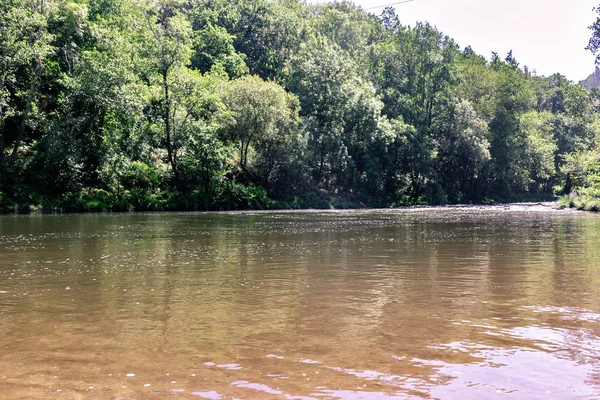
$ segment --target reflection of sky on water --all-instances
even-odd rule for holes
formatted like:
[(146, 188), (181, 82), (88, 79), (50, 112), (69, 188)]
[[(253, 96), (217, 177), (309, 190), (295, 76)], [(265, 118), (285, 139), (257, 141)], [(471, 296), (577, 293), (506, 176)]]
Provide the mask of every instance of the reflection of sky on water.
[(506, 398), (525, 399), (577, 399), (600, 394), (597, 389), (585, 385), (595, 372), (592, 366), (578, 366), (576, 362), (558, 357), (551, 353), (518, 348), (510, 349), (483, 349), (472, 354), (476, 357), (481, 358), (481, 362), (470, 364), (435, 364), (438, 373), (441, 377), (445, 377), (443, 385), (430, 387), (431, 397), (443, 399), (502, 399)]
[(192, 392), (191, 395), (197, 396), (205, 399), (214, 400), (219, 400), (223, 398), (223, 396), (217, 392), (215, 391), (209, 391), (207, 392)]
[[(453, 342), (429, 347), (443, 353), (461, 353), (473, 358), (472, 362), (460, 363), (414, 358), (407, 360), (415, 367), (429, 367), (429, 376), (405, 376), (392, 374), (377, 370), (356, 370), (329, 366), (325, 368), (368, 381), (374, 381), (387, 390), (380, 392), (322, 389), (311, 393), (317, 397), (336, 398), (348, 400), (403, 399), (427, 398), (442, 399), (542, 399), (600, 399), (600, 389), (598, 385), (600, 374), (600, 338), (597, 334), (600, 330), (594, 325), (572, 329), (537, 325), (522, 326), (509, 329), (498, 329), (491, 325), (470, 323), (470, 326), (484, 329), (483, 333), (489, 333), (488, 329), (494, 329), (494, 335), (501, 341), (506, 341), (507, 348), (467, 342)], [(594, 324), (600, 318), (600, 314), (580, 308), (524, 307), (533, 313), (550, 313), (562, 320), (590, 322)], [(406, 356), (390, 355), (391, 359), (406, 361)], [(390, 392), (392, 388), (397, 392)], [(522, 320), (531, 320), (526, 317)]]
[[(409, 363), (416, 368), (423, 368), (425, 372), (421, 375), (398, 375), (377, 369), (361, 370), (326, 365), (321, 361), (309, 359), (289, 361), (282, 356), (267, 355), (281, 363), (297, 362), (311, 365), (317, 375), (319, 370), (327, 370), (354, 378), (356, 389), (315, 386), (309, 396), (289, 394), (264, 384), (245, 381), (234, 381), (232, 385), (261, 392), (291, 400), (341, 399), (346, 400), (411, 400), (427, 398), (436, 399), (486, 400), (505, 399), (594, 399), (600, 396), (597, 384), (600, 368), (600, 339), (588, 329), (570, 329), (536, 325), (531, 325), (498, 330), (498, 337), (513, 345), (501, 347), (469, 342), (452, 342), (429, 347), (442, 355), (460, 353), (470, 356), (473, 362), (455, 363), (435, 359), (431, 360), (394, 355), (389, 356), (400, 363)], [(578, 310), (577, 314), (587, 321), (595, 321), (598, 315), (588, 310)], [(376, 384), (382, 391), (359, 389), (363, 381)], [(491, 325), (471, 323), (471, 326), (486, 329), (497, 329)], [(268, 378), (289, 378), (278, 374), (264, 374)], [(566, 312), (573, 315), (572, 310), (554, 310), (555, 313)], [(542, 309), (536, 308), (530, 311), (537, 312)], [(518, 342), (523, 346), (513, 346)]]

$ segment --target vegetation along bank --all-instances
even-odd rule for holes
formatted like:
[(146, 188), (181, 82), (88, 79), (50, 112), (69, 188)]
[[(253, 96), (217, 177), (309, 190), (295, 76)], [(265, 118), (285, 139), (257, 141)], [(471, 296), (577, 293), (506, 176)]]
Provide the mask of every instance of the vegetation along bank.
[[(563, 75), (539, 76), (511, 56), (494, 54), (489, 61), (425, 23), (410, 27), (402, 25), (391, 7), (374, 16), (347, 2), (312, 5), (295, 0), (77, 0), (0, 0), (0, 211), (208, 210), (411, 205), (550, 199), (577, 191), (580, 199), (600, 197), (600, 121), (598, 92), (567, 80)], [(594, 49), (596, 29), (589, 48)]]

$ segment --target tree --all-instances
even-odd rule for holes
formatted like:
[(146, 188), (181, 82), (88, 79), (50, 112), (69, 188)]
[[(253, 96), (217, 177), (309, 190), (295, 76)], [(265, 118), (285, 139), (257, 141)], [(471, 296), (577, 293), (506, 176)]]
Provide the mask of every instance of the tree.
[(233, 46), (234, 36), (230, 35), (223, 27), (213, 25), (209, 23), (200, 30), (194, 32), (194, 52), (192, 57), (191, 68), (199, 70), (204, 73), (208, 72), (217, 64), (222, 66), (231, 78), (238, 78), (248, 73), (248, 68), (245, 62), (245, 56), (237, 52)]
[(225, 87), (224, 101), (235, 118), (235, 123), (229, 126), (226, 133), (226, 139), (237, 143), (239, 163), (241, 170), (259, 183), (268, 187), (271, 182), (271, 174), (280, 162), (287, 157), (294, 153), (294, 149), (299, 143), (298, 120), (298, 111), (299, 105), (297, 97), (288, 93), (280, 86), (272, 82), (266, 82), (256, 76), (248, 76), (231, 82)]
[(481, 199), (481, 186), (485, 178), (482, 173), (491, 159), (490, 153), (489, 132), (487, 123), (479, 117), (470, 102), (463, 100), (452, 106), (444, 119), (443, 126), (439, 127), (440, 133), (437, 140), (436, 157), (436, 169), (440, 175), (441, 184), (454, 202), (463, 202), (469, 199)]
[(326, 37), (345, 51), (348, 52), (355, 61), (360, 61), (360, 53), (364, 52), (378, 34), (383, 30), (378, 20), (357, 8), (353, 3), (346, 1), (326, 3), (314, 8), (316, 17), (312, 20), (314, 33)]
[(164, 129), (164, 139), (167, 151), (168, 161), (171, 166), (173, 175), (177, 182), (181, 176), (178, 168), (177, 151), (173, 139), (173, 125), (174, 111), (173, 106), (176, 101), (172, 97), (171, 88), (173, 84), (174, 72), (183, 73), (185, 68), (189, 63), (192, 52), (192, 30), (189, 22), (182, 13), (182, 8), (183, 3), (178, 0), (165, 0), (155, 3), (149, 3), (146, 12), (146, 16), (148, 27), (152, 35), (149, 47), (149, 59), (161, 79), (162, 93), (158, 97), (160, 105), (160, 112)]
[(592, 35), (587, 45), (586, 49), (592, 52), (596, 57), (596, 64), (600, 64), (600, 6), (593, 9), (598, 15), (596, 20), (593, 24), (588, 27), (592, 31)]
[[(520, 65), (510, 52), (505, 58), (494, 52), (489, 62), (469, 47), (463, 48), (431, 25), (402, 26), (390, 7), (379, 18), (346, 1), (315, 5), (295, 0), (76, 0), (0, 0), (0, 188), (2, 199), (14, 200), (25, 211), (30, 205), (75, 210), (98, 209), (210, 209), (267, 204), (266, 195), (295, 204), (309, 193), (326, 197), (378, 205), (545, 198), (555, 190), (569, 191), (575, 185), (594, 186), (584, 175), (595, 176), (600, 96), (596, 90), (588, 91), (559, 74), (543, 77)], [(594, 52), (600, 48), (600, 24), (596, 22), (590, 46)]]
[(559, 149), (553, 136), (554, 124), (554, 116), (550, 113), (546, 111), (541, 113), (534, 111), (530, 111), (519, 116), (520, 128), (523, 134), (524, 146), (524, 167), (528, 172), (528, 190), (533, 193), (543, 192), (547, 192), (551, 190), (551, 179), (556, 175), (555, 158), (555, 153)]
[[(55, 9), (55, 3), (51, 0), (3, 0), (0, 9), (0, 153), (0, 179), (4, 180), (14, 174), (14, 169), (21, 145), (32, 120), (32, 116), (37, 110), (34, 103), (39, 94), (40, 79), (46, 66), (46, 60), (56, 50), (52, 45), (53, 36), (49, 31), (49, 21)], [(7, 165), (5, 158), (5, 145), (13, 145)], [(14, 123), (10, 128), (5, 125), (8, 118), (14, 119)], [(9, 132), (13, 133), (12, 137), (6, 137)]]
[[(79, 190), (83, 187), (100, 187), (107, 189), (117, 182), (128, 161), (149, 156), (148, 145), (140, 143), (145, 119), (143, 111), (149, 99), (149, 88), (140, 78), (140, 72), (147, 69), (143, 56), (144, 44), (149, 33), (144, 21), (144, 10), (130, 1), (91, 0), (82, 8), (70, 4), (68, 10), (62, 8), (59, 17), (61, 35), (57, 37), (61, 54), (63, 74), (60, 79), (62, 93), (56, 102), (56, 111), (49, 122), (50, 130), (39, 142), (39, 169), (53, 175), (58, 181), (44, 189), (44, 193), (69, 192)], [(42, 181), (45, 175), (38, 172)]]
[(377, 44), (370, 56), (375, 85), (384, 103), (383, 114), (393, 120), (400, 120), (414, 128), (402, 143), (409, 146), (415, 152), (414, 156), (407, 156), (403, 164), (410, 183), (408, 187), (410, 201), (416, 201), (424, 195), (428, 185), (435, 186), (434, 167), (434, 141), (443, 133), (435, 131), (441, 124), (441, 118), (447, 113), (456, 79), (456, 61), (459, 55), (457, 46), (453, 41), (428, 24), (418, 24), (414, 29), (402, 27), (395, 30), (394, 34)]
[(496, 75), (495, 102), (494, 114), (489, 124), (490, 130), (490, 151), (492, 158), (492, 163), (488, 172), (490, 184), (488, 195), (494, 197), (500, 195), (510, 198), (517, 196), (528, 188), (529, 182), (529, 174), (526, 164), (525, 147), (526, 141), (519, 127), (519, 116), (534, 108), (535, 98), (534, 92), (528, 83), (526, 75), (514, 65), (509, 65), (498, 59), (492, 62), (491, 67)]
[(308, 135), (307, 161), (315, 183), (326, 187), (352, 185), (363, 171), (366, 144), (379, 134), (380, 113), (382, 106), (376, 97), (374, 88), (360, 77), (357, 71), (357, 66), (350, 58), (345, 51), (335, 44), (331, 44), (326, 38), (318, 37), (311, 46), (304, 46), (292, 62), (293, 73), (290, 82), (290, 88), (300, 99), (303, 118), (303, 125)]
[[(236, 0), (232, 1), (216, 0), (196, 2), (191, 11), (190, 16), (194, 29), (200, 32), (210, 29), (222, 29), (219, 34), (222, 38), (225, 31), (233, 38), (233, 46), (238, 54), (243, 54), (244, 60), (251, 74), (257, 75), (266, 80), (275, 80), (282, 83), (285, 79), (286, 71), (285, 64), (296, 51), (306, 35), (305, 20), (309, 18), (309, 8), (296, 0)], [(223, 44), (227, 41), (221, 39), (219, 43)]]
[[(173, 72), (173, 79), (170, 83), (171, 92), (170, 99), (171, 155), (180, 180), (177, 184), (185, 191), (198, 186), (204, 190), (208, 191), (216, 178), (225, 170), (229, 154), (226, 144), (218, 139), (221, 134), (233, 121), (231, 114), (222, 100), (219, 92), (227, 78), (225, 72), (217, 69), (203, 75), (197, 71), (182, 68)], [(166, 122), (158, 120), (159, 125)]]

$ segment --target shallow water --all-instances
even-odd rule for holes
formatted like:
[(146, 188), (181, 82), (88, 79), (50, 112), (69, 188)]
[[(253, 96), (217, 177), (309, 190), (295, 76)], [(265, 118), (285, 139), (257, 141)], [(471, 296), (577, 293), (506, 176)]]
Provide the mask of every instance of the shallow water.
[(0, 398), (139, 399), (151, 398), (244, 399), (600, 399), (600, 215), (554, 211), (544, 207), (503, 207), (283, 213), (73, 215), (0, 217)]

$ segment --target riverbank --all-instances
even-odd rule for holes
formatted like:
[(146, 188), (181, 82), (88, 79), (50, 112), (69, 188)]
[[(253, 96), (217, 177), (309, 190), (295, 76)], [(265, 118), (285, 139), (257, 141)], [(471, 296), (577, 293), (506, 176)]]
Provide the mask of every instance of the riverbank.
[(578, 210), (582, 211), (599, 212), (600, 210), (600, 198), (593, 197), (587, 196), (562, 196), (558, 201), (558, 208), (563, 209), (569, 208)]
[(597, 211), (595, 210), (586, 210), (582, 207), (565, 206), (561, 198), (562, 201), (501, 203), (495, 204), (466, 204), (444, 205), (419, 205), (388, 207), (370, 207), (363, 204), (358, 205), (350, 202), (338, 203), (338, 208), (332, 205), (328, 207), (316, 207), (256, 208), (199, 210), (181, 209), (150, 210), (146, 209), (139, 210), (131, 209), (127, 210), (95, 209), (70, 209), (66, 210), (54, 208), (50, 210), (41, 208), (21, 209), (15, 208), (1, 211), (0, 215), (31, 214), (85, 214), (114, 213), (131, 214), (154, 213), (208, 213), (231, 214), (264, 213), (280, 212), (285, 213), (291, 213), (304, 212), (308, 213), (339, 212), (354, 212), (380, 210), (400, 210), (417, 212), (427, 210), (461, 210), (507, 212), (551, 212), (562, 211), (566, 212), (585, 211)]

